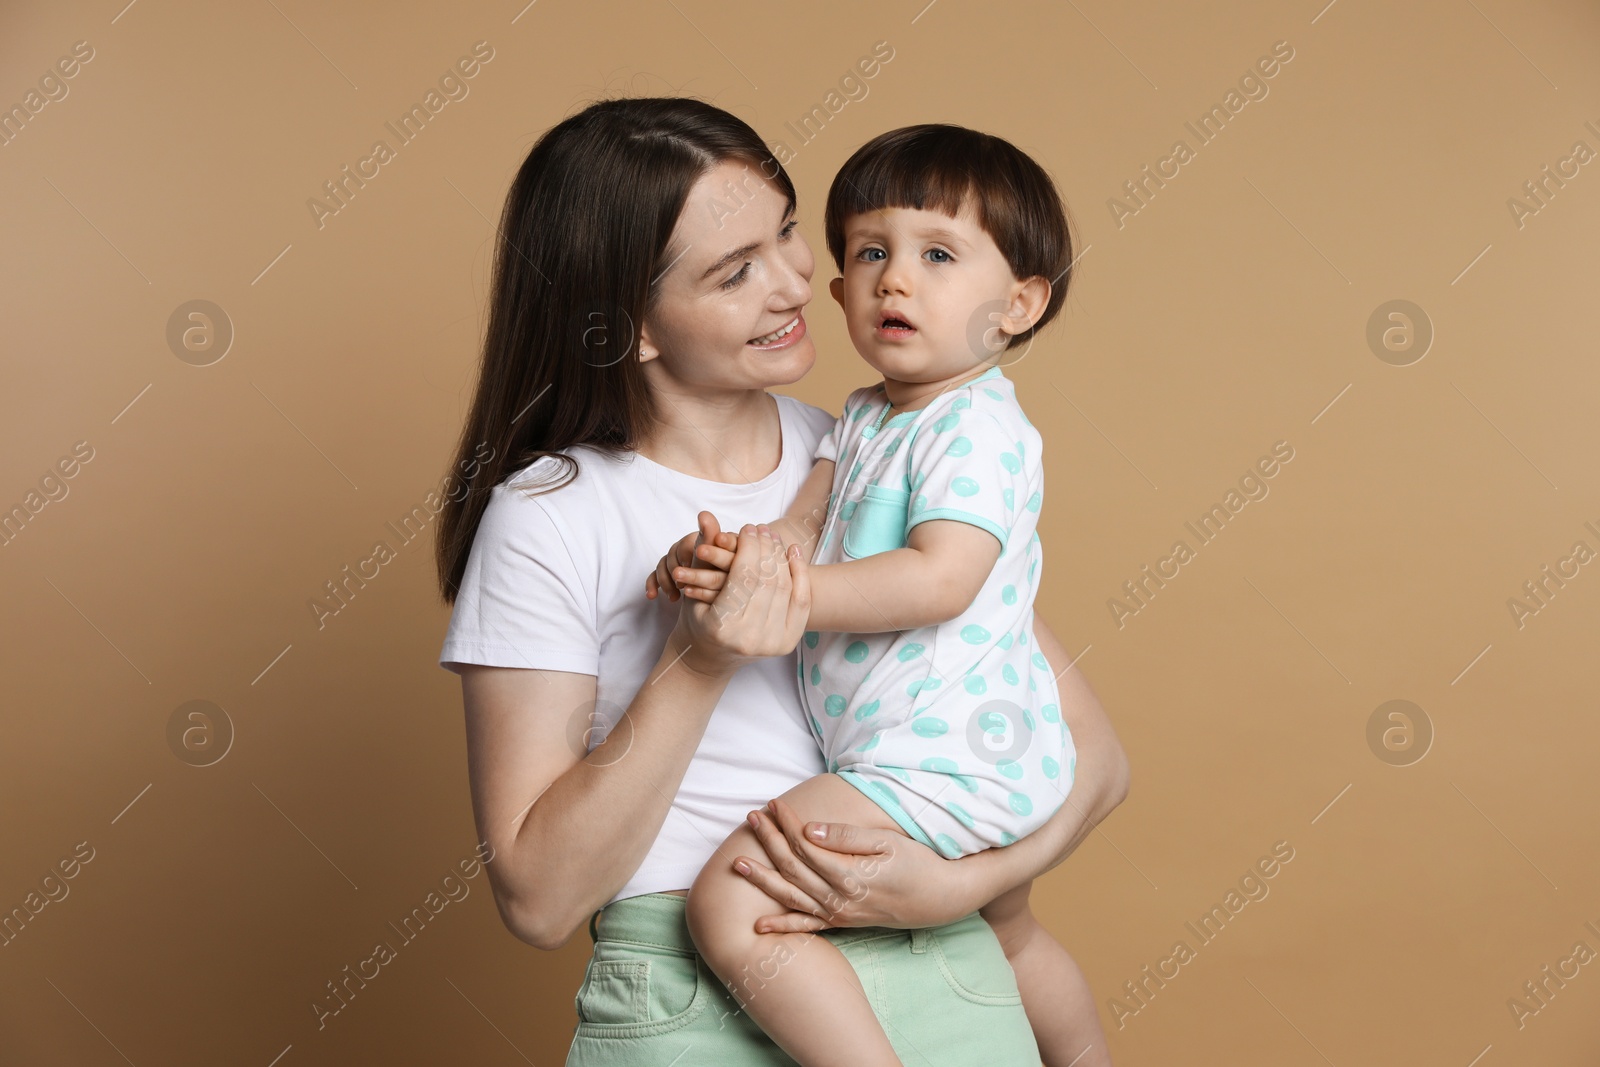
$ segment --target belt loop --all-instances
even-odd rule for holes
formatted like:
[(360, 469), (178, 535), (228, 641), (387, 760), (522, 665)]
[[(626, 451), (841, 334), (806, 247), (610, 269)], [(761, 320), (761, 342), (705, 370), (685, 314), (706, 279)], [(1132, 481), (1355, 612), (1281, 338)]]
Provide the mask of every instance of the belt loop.
[(591, 916), (589, 923), (589, 931), (592, 943), (597, 943), (598, 939), (596, 924), (603, 908), (596, 910)]
[(926, 952), (926, 945), (929, 934), (925, 928), (912, 928), (910, 932), (910, 952), (920, 954)]

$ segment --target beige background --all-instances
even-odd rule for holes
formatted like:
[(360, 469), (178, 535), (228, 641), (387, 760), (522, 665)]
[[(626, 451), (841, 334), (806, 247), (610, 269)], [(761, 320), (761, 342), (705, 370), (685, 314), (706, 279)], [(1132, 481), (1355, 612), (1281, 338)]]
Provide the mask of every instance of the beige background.
[[(774, 142), (880, 40), (895, 56), (793, 159), (805, 235), (819, 254), (826, 183), (857, 144), (892, 126), (939, 119), (992, 130), (1035, 154), (1059, 180), (1084, 252), (1062, 319), (1011, 372), (1049, 446), (1042, 613), (1076, 653), (1120, 731), (1135, 769), (1131, 799), (1035, 891), (1038, 910), (1091, 976), (1118, 1064), (1593, 1064), (1600, 1053), (1600, 962), (1589, 963), (1519, 1028), (1506, 1002), (1581, 942), (1600, 952), (1595, 693), (1600, 564), (1589, 563), (1519, 629), (1506, 602), (1581, 542), (1600, 552), (1595, 308), (1600, 163), (1588, 163), (1519, 228), (1507, 201), (1583, 142), (1600, 151), (1600, 12), (1578, 0), (1229, 5), (652, 2), (483, 6), (111, 3), (9, 5), (0, 37), (0, 102), (9, 108), (82, 39), (95, 55), (0, 153), (5, 311), (0, 506), (10, 509), (80, 440), (95, 455), (0, 553), (5, 721), (0, 909), (17, 908), (79, 841), (95, 856), (0, 954), (0, 1060), (21, 1064), (560, 1063), (589, 938), (541, 954), (502, 928), (482, 875), (319, 1033), (310, 1005), (474, 848), (457, 681), (434, 664), (449, 614), (434, 596), (430, 530), (319, 631), (307, 603), (440, 482), (471, 391), (496, 214), (513, 173), (540, 132), (598, 95), (694, 93), (735, 111)], [(320, 230), (306, 204), (480, 39), (495, 50), (469, 87)], [(1119, 628), (1106, 604), (1281, 439), (1295, 459), (1137, 615)], [(1281, 39), (1295, 58), (1121, 228), (1106, 203), (1177, 140)], [(849, 348), (818, 264), (817, 369), (791, 392), (831, 410), (869, 374)], [(166, 732), (177, 707), (198, 698), (223, 707), (237, 734), (223, 759), (202, 769), (179, 760)], [(219, 363), (190, 366), (167, 346), (168, 317), (194, 298), (219, 304), (237, 335)], [(1419, 305), (1436, 335), (1422, 360), (1394, 367), (1367, 345), (1368, 319), (1397, 298)], [(1367, 743), (1371, 715), (1397, 698), (1419, 706), (1435, 736), (1421, 761), (1395, 767)], [(1280, 840), (1295, 856), (1209, 945), (1185, 930)], [(1197, 955), (1119, 1029), (1111, 1000), (1182, 938)]]

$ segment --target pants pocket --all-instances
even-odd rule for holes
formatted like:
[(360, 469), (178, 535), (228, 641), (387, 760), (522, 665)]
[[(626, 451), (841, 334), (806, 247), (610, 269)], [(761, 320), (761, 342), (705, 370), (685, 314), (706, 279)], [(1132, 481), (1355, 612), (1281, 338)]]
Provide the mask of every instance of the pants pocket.
[(580, 1022), (588, 1024), (635, 1024), (649, 1021), (649, 993), (650, 961), (621, 959), (603, 960), (591, 959), (574, 1002)]
[(980, 916), (975, 915), (956, 923), (927, 932), (928, 941), (945, 980), (954, 993), (966, 1000), (987, 1005), (1014, 1005), (1022, 1003), (1014, 972), (994, 932)]
[(869, 483), (845, 530), (842, 546), (845, 556), (857, 559), (904, 546), (908, 504), (911, 494), (906, 490)]

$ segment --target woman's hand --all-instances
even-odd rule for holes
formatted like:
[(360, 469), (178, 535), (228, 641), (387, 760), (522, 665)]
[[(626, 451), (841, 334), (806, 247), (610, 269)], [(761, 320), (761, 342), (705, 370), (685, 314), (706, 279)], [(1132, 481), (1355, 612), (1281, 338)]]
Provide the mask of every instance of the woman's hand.
[[(940, 926), (972, 913), (988, 901), (972, 899), (961, 861), (948, 861), (932, 850), (896, 832), (838, 823), (803, 823), (791, 807), (775, 797), (751, 825), (777, 870), (744, 856), (736, 859), (749, 867), (745, 876), (773, 899), (792, 908), (789, 912), (761, 917), (754, 926), (757, 932), (815, 931), (835, 927), (881, 926), (906, 929)], [(821, 838), (806, 835), (820, 830)]]
[[(747, 525), (739, 532), (724, 586), (710, 602), (686, 597), (680, 609), (679, 621), (670, 640), (683, 650), (679, 656), (690, 668), (708, 674), (727, 674), (748, 662), (793, 651), (806, 628), (812, 602), (808, 566), (797, 545), (786, 546), (765, 526)], [(715, 544), (720, 535), (714, 516), (701, 512), (702, 538)]]

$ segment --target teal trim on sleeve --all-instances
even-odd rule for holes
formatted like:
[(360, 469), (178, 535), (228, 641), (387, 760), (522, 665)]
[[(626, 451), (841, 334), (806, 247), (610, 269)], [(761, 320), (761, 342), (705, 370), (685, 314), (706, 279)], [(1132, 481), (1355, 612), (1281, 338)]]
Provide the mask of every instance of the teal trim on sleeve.
[(1007, 530), (985, 517), (961, 510), (949, 508), (938, 508), (922, 511), (911, 517), (906, 528), (907, 539), (911, 529), (920, 523), (932, 519), (949, 519), (973, 525), (990, 533), (998, 539), (1003, 553), (1007, 539)]
[(859, 790), (869, 799), (880, 806), (912, 839), (938, 852), (938, 848), (926, 834), (900, 805), (889, 800), (887, 796), (870, 790), (865, 779), (855, 772), (847, 770), (839, 770), (834, 773)]

